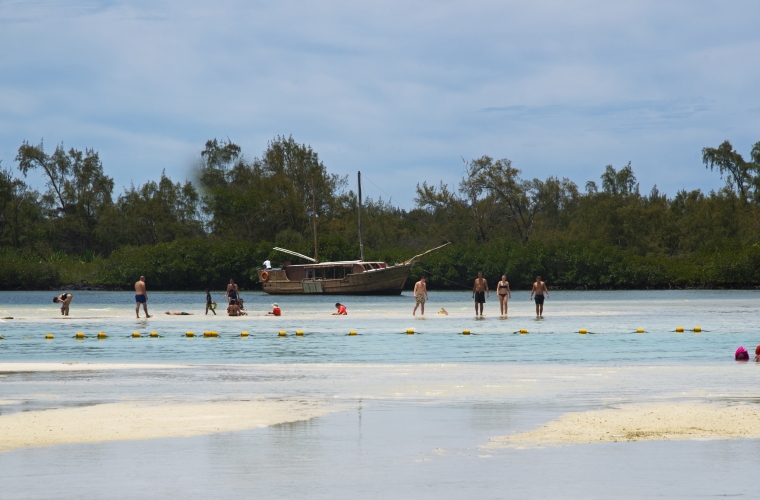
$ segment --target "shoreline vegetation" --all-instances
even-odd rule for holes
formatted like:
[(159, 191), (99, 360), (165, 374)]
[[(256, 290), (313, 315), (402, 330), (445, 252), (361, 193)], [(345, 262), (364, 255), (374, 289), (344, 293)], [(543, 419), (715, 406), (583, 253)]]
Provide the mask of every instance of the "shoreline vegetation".
[[(231, 277), (244, 289), (259, 288), (257, 270), (266, 259), (276, 266), (292, 258), (271, 250), (278, 245), (308, 255), (314, 254), (311, 218), (317, 210), (320, 261), (358, 259), (357, 194), (349, 187), (348, 178), (329, 173), (310, 146), (296, 143), (292, 137), (275, 137), (261, 156), (248, 161), (231, 141), (208, 140), (189, 181), (177, 184), (165, 176), (127, 189), (114, 199), (114, 184), (94, 150), (77, 151), (59, 146), (49, 155), (43, 145), (22, 144), (15, 159), (18, 168), (0, 167), (0, 290), (90, 289), (99, 290), (130, 290), (138, 276), (146, 275), (151, 290), (196, 290), (222, 287)], [(718, 192), (680, 191), (671, 198), (654, 187), (649, 194), (642, 194), (630, 163), (619, 170), (608, 164), (598, 182), (586, 181), (584, 191), (567, 178), (527, 179), (508, 159), (495, 160), (486, 156), (464, 163), (459, 186), (417, 184), (414, 209), (404, 210), (381, 198), (363, 200), (365, 259), (400, 263), (422, 250), (450, 240), (453, 244), (416, 262), (405, 288), (409, 289), (424, 274), (431, 290), (466, 290), (479, 269), (492, 285), (505, 273), (513, 289), (528, 289), (538, 273), (554, 289), (615, 289), (760, 288), (760, 141), (754, 145), (747, 161), (727, 142), (702, 149), (703, 167), (717, 171), (727, 182)], [(26, 184), (26, 174), (36, 170), (47, 181), (43, 193)], [(379, 185), (397, 180), (381, 178)]]

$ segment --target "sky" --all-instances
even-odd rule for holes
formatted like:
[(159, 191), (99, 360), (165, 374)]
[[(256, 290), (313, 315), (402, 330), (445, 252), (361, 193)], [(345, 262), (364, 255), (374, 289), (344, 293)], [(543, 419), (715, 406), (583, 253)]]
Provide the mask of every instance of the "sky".
[[(463, 161), (484, 156), (510, 159), (526, 178), (568, 177), (582, 188), (587, 180), (597, 180), (608, 163), (619, 169), (630, 161), (645, 193), (654, 185), (672, 195), (680, 189), (716, 189), (724, 185), (718, 173), (704, 169), (700, 150), (728, 139), (746, 159), (753, 144), (760, 140), (760, 2), (752, 1), (470, 1), (296, 2), (287, 0), (257, 1), (36, 2), (0, 0), (0, 159), (4, 168), (17, 168), (14, 158), (22, 141), (43, 142), (49, 153), (57, 146), (98, 150), (107, 174), (115, 179), (117, 193), (130, 185), (158, 179), (162, 170), (174, 180), (192, 179), (205, 140), (227, 138), (241, 146), (247, 160), (261, 155), (272, 138), (282, 134), (313, 147), (329, 171), (348, 176), (352, 187), (361, 169), (366, 196), (385, 199), (402, 208), (413, 208), (417, 182), (457, 184), (463, 173)], [(43, 187), (39, 175), (29, 182)]]

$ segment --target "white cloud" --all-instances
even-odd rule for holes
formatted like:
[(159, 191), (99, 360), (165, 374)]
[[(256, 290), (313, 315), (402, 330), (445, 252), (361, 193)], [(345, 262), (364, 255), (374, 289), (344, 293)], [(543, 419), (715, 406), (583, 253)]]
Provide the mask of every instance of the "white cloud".
[(331, 171), (354, 174), (359, 168), (403, 206), (411, 206), (416, 182), (456, 182), (461, 174), (461, 157), (508, 157), (529, 176), (565, 175), (580, 184), (598, 177), (606, 163), (621, 166), (631, 160), (644, 190), (656, 183), (663, 190), (719, 187), (722, 181), (701, 166), (699, 150), (728, 139), (745, 154), (760, 137), (760, 98), (756, 91), (760, 68), (755, 64), (760, 46), (756, 25), (760, 7), (755, 1), (719, 2), (385, 2), (374, 4), (347, 2), (164, 2), (13, 2), (0, 4), (0, 159), (9, 166), (22, 139), (97, 149), (118, 186), (154, 179), (162, 169), (177, 180), (188, 176), (190, 163), (210, 137), (228, 137), (242, 146), (248, 158), (259, 155), (269, 139), (280, 133), (312, 145)]

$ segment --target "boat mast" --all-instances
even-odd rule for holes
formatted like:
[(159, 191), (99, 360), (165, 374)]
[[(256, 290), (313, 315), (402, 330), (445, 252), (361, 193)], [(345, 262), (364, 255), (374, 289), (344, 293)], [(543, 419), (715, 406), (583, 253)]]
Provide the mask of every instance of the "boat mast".
[(312, 198), (313, 206), (313, 210), (314, 244), (314, 262), (317, 263), (318, 261), (318, 245), (317, 226), (315, 196), (314, 182), (314, 178), (312, 175), (311, 182)]
[(360, 256), (360, 260), (364, 262), (364, 251), (362, 235), (362, 204), (361, 177), (361, 173), (362, 172), (358, 171), (358, 224), (359, 234)]

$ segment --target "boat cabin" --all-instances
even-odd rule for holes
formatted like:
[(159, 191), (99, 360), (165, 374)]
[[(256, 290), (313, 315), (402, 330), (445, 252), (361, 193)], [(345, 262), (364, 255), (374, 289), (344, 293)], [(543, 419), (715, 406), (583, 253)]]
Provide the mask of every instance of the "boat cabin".
[(331, 262), (300, 265), (289, 265), (283, 266), (288, 281), (319, 280), (325, 280), (342, 279), (351, 274), (358, 274), (387, 268), (387, 264), (383, 262), (344, 261), (342, 262)]

